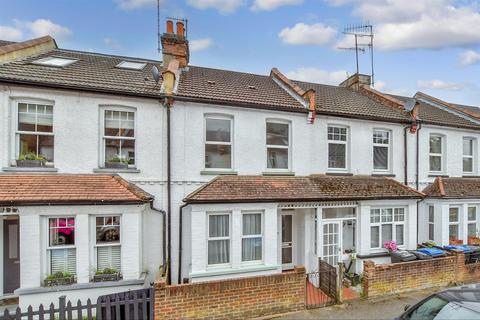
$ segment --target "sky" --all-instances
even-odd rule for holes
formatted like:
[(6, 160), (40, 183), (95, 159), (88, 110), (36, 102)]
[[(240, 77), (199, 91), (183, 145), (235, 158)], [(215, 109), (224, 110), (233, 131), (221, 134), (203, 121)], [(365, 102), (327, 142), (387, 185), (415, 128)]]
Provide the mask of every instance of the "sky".
[[(165, 32), (165, 19), (170, 16), (188, 19), (188, 36), (191, 52), (190, 64), (194, 65), (269, 75), (271, 68), (276, 67), (288, 76), (295, 79), (336, 85), (355, 72), (355, 51), (338, 49), (353, 46), (353, 37), (343, 33), (346, 26), (367, 23), (374, 26), (374, 51), (375, 89), (389, 93), (411, 96), (421, 91), (451, 102), (480, 106), (480, 0), (160, 0), (160, 14), (161, 32)], [(61, 48), (105, 53), (144, 58), (161, 59), (157, 49), (157, 0), (0, 0), (0, 39), (20, 41), (48, 34), (53, 36)], [(360, 53), (360, 73), (370, 73), (370, 55)]]

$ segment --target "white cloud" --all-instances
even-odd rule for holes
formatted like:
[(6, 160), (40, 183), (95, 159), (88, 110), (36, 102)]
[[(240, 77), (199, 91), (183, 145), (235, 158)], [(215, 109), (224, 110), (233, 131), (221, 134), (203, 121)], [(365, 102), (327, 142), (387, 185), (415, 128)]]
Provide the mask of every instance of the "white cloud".
[(212, 46), (213, 44), (213, 40), (209, 38), (205, 38), (201, 39), (190, 40), (189, 45), (191, 51), (200, 51), (205, 50)]
[(480, 61), (480, 52), (478, 52), (471, 50), (466, 50), (460, 54), (460, 63), (465, 66), (474, 64)]
[(335, 37), (337, 32), (334, 28), (318, 23), (309, 25), (304, 23), (297, 23), (294, 27), (290, 28), (288, 27), (283, 29), (278, 35), (279, 37), (284, 43), (292, 45), (324, 45), (331, 42)]
[(38, 20), (30, 21), (14, 20), (14, 26), (0, 26), (0, 39), (4, 40), (21, 41), (27, 39), (37, 38), (44, 36), (49, 35), (58, 40), (62, 40), (66, 39), (72, 35), (72, 31), (68, 28), (55, 23), (48, 19), (36, 19)]
[(447, 90), (456, 91), (460, 90), (465, 89), (468, 85), (464, 83), (451, 83), (442, 81), (442, 80), (435, 79), (433, 80), (421, 80), (417, 81), (417, 86), (422, 89), (436, 89)]
[(308, 82), (312, 82), (316, 83), (337, 85), (346, 79), (347, 79), (347, 72), (342, 70), (336, 71), (328, 71), (312, 67), (302, 67), (286, 73), (286, 76), (291, 79)]
[(109, 47), (114, 48), (119, 48), (120, 46), (119, 42), (113, 38), (107, 37), (103, 39), (104, 44)]
[(21, 40), (23, 36), (23, 31), (18, 28), (7, 26), (0, 26), (0, 39), (3, 40), (13, 41), (17, 41)]
[(157, 0), (115, 0), (115, 1), (122, 10), (128, 11), (138, 9), (149, 6), (153, 6), (157, 4)]
[(244, 0), (187, 0), (188, 4), (198, 9), (207, 9), (212, 8), (217, 10), (222, 13), (231, 13), (235, 11), (239, 7), (244, 4)]
[(303, 3), (303, 0), (255, 0), (251, 8), (251, 9), (255, 11), (259, 11), (263, 10), (268, 11), (273, 10), (279, 7), (289, 5), (295, 5)]
[[(351, 4), (354, 8), (353, 13), (365, 20), (371, 21), (375, 26), (375, 47), (382, 50), (397, 50), (423, 48), (434, 49), (462, 46), (480, 43), (480, 34), (477, 29), (480, 24), (480, 14), (474, 5), (469, 5), (466, 1), (444, 0), (421, 0), (409, 1), (407, 6), (404, 0), (329, 0), (328, 2), (333, 5)], [(352, 43), (352, 37), (341, 40), (341, 44)]]

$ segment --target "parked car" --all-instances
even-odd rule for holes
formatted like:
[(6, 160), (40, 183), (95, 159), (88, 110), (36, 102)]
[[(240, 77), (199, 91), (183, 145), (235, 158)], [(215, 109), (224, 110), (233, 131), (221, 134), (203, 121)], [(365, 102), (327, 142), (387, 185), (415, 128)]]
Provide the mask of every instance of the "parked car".
[(480, 319), (480, 284), (471, 284), (447, 289), (431, 295), (413, 306), (409, 305), (405, 306), (405, 311), (401, 316), (395, 319), (403, 320), (406, 319), (412, 320), (417, 319), (421, 320), (440, 319)]

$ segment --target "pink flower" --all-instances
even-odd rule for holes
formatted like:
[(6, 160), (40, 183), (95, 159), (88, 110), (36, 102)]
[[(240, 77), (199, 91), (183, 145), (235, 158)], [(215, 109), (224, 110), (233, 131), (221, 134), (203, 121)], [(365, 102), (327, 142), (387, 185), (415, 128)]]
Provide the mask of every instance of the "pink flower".
[(397, 247), (396, 241), (395, 241), (391, 240), (393, 241), (388, 241), (384, 242), (383, 247), (388, 250), (391, 251), (397, 251), (398, 249), (398, 245)]

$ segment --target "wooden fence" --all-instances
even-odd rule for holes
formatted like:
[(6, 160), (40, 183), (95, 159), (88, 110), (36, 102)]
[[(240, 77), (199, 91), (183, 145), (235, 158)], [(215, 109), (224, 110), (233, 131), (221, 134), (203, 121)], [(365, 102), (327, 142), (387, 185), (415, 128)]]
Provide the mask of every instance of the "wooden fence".
[(19, 307), (13, 313), (6, 309), (2, 315), (0, 315), (0, 320), (19, 320), (26, 319), (30, 320), (34, 319), (45, 320), (43, 319), (56, 320), (71, 320), (75, 319), (86, 320), (140, 320), (154, 320), (154, 287), (146, 289), (135, 290), (109, 295), (99, 296), (96, 304), (92, 304), (89, 298), (86, 304), (82, 304), (79, 299), (75, 305), (68, 301), (67, 303), (65, 295), (59, 298), (58, 309), (52, 302), (47, 309), (42, 305), (38, 306), (38, 310), (34, 310), (32, 306), (29, 306), (26, 311), (22, 311)]

